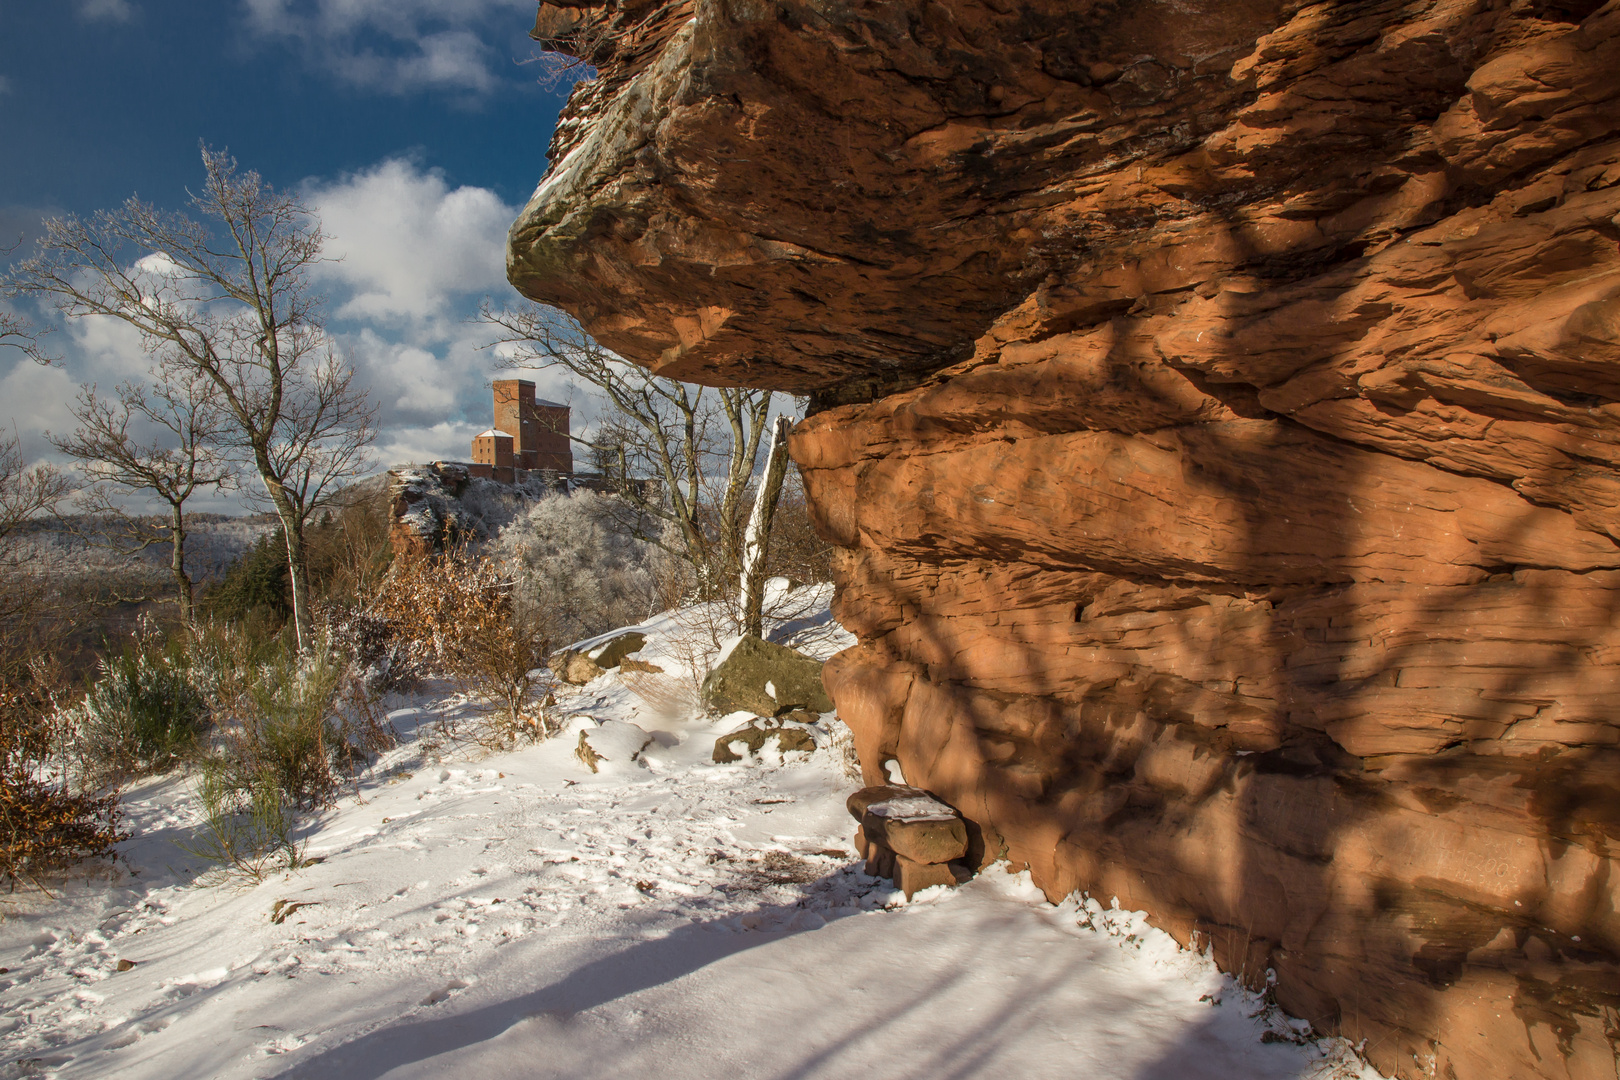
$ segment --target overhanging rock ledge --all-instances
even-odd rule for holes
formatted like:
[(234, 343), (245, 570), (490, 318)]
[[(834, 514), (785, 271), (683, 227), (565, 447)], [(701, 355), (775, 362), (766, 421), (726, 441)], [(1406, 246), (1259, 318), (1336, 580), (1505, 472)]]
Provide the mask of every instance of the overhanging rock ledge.
[(541, 5), (537, 36), (592, 60), (600, 76), (577, 87), (554, 142), (552, 167), (510, 235), (509, 275), (521, 292), (570, 310), (605, 345), (666, 375), (811, 393), (816, 407), (790, 440), (823, 534), (839, 546), (837, 615), (861, 640), (827, 666), (827, 682), (875, 784), (888, 757), (974, 824), (972, 858), (1026, 864), (1052, 897), (1080, 888), (1138, 909), (1256, 985), (1275, 972), (1277, 1001), (1401, 1077), (1614, 1079), (1620, 1013), (1620, 279), (1620, 2), (1508, 0), (1381, 2), (636, 2)]

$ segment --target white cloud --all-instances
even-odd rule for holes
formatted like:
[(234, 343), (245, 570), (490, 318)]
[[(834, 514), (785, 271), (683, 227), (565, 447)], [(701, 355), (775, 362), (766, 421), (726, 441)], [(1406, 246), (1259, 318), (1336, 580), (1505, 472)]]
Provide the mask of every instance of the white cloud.
[(392, 425), (381, 430), (375, 452), (376, 459), (389, 465), (424, 463), (437, 460), (466, 460), (470, 454), (470, 445), (473, 438), (487, 424), (487, 420), (482, 424), (470, 422), (444, 421), (429, 425)]
[(182, 269), (167, 252), (155, 252), (136, 261), (135, 267), (146, 274), (165, 277), (178, 275), (182, 273)]
[[(30, 461), (55, 456), (44, 435), (47, 430), (60, 434), (70, 433), (75, 423), (69, 411), (77, 382), (60, 367), (44, 367), (10, 350), (0, 351), (0, 363), (11, 364), (0, 377), (0, 398), (14, 405), (4, 418), (4, 429), (0, 437), (18, 436), (25, 457)], [(27, 409), (16, 408), (24, 402)]]
[[(577, 430), (589, 423), (589, 405), (553, 372), (499, 372), (500, 351), (479, 349), (492, 335), (472, 320), (482, 297), (515, 298), (504, 278), (504, 234), (519, 210), (484, 188), (451, 185), (442, 173), (394, 158), (352, 175), (306, 183), (303, 193), (330, 238), (325, 251), (333, 260), (318, 265), (318, 286), (328, 297), (329, 332), (378, 408), (378, 441), (372, 456), (382, 467), (411, 460), (467, 460), (471, 437), (491, 424), (490, 379), (514, 375), (534, 380), (541, 396), (574, 403)], [(138, 334), (121, 320), (103, 317), (73, 320), (46, 341), (63, 359), (59, 367), (42, 368), (16, 354), (0, 356), (0, 423), (16, 427), (30, 456), (50, 456), (43, 429), (65, 434), (75, 426), (68, 410), (78, 383), (94, 382), (106, 393), (123, 380), (141, 378), (152, 362)], [(163, 273), (169, 261), (153, 253), (138, 264), (149, 273)], [(39, 324), (50, 322), (49, 312), (28, 307), (17, 311)]]
[(411, 163), (395, 159), (328, 185), (313, 186), (306, 193), (329, 238), (324, 251), (332, 261), (320, 265), (320, 279), (349, 293), (336, 312), (342, 318), (391, 322), (442, 317), (456, 301), (506, 289), (504, 251), (506, 231), (518, 212), (488, 189), (464, 186), (452, 189), (438, 170), (422, 171)]
[(261, 36), (301, 41), (310, 59), (346, 82), (391, 93), (407, 93), (419, 90), (447, 90), (478, 96), (498, 88), (517, 53), (511, 43), (520, 39), (532, 20), (533, 3), (528, 0), (243, 0), (249, 26)]
[(532, 16), (533, 3), (529, 0), (244, 0), (251, 22), (261, 31), (287, 33), (296, 23), (313, 25), (326, 32), (348, 32), (369, 27), (384, 33), (409, 36), (408, 30), (430, 23), (464, 24), (517, 14)]
[(152, 360), (138, 331), (122, 320), (108, 316), (89, 316), (68, 322), (64, 341), (58, 347), (65, 351), (69, 374), (79, 381), (97, 383), (106, 391), (120, 381), (140, 378), (151, 366)]
[(401, 60), (396, 67), (397, 78), (404, 84), (468, 89), (485, 92), (493, 89), (498, 80), (488, 67), (492, 51), (470, 31), (446, 31), (425, 37), (420, 42), (418, 55)]
[(80, 19), (86, 21), (128, 22), (134, 17), (136, 10), (128, 0), (80, 0), (77, 4), (77, 13)]
[(385, 340), (367, 327), (351, 342), (350, 358), (371, 390), (379, 406), (396, 417), (423, 420), (457, 411), (458, 400), (477, 387), (432, 350), (406, 342)]

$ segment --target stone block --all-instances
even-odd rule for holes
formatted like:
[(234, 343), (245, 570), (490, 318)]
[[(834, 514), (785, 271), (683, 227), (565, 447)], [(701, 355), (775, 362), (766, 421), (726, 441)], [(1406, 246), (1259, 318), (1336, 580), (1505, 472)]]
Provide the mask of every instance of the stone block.
[(959, 883), (954, 869), (946, 864), (934, 864), (918, 862), (896, 853), (893, 857), (893, 879), (896, 886), (910, 899), (920, 890), (939, 885), (953, 887)]
[(867, 837), (865, 873), (874, 877), (893, 878), (895, 873), (896, 855), (880, 843)]
[(866, 835), (879, 839), (891, 850), (918, 863), (939, 864), (962, 858), (967, 853), (968, 839), (965, 825), (959, 817), (934, 817), (913, 819), (885, 817), (870, 808), (862, 818), (862, 827)]

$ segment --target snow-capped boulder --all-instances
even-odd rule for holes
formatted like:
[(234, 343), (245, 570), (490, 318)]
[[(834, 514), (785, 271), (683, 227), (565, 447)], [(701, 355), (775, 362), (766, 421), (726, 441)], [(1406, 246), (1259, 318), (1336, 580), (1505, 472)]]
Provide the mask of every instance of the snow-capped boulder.
[(653, 736), (638, 726), (624, 721), (608, 720), (595, 727), (580, 731), (576, 755), (592, 772), (613, 772), (628, 768), (645, 767), (641, 754), (654, 741)]
[(722, 736), (716, 740), (712, 758), (715, 763), (730, 763), (759, 752), (772, 740), (776, 740), (779, 752), (813, 752), (817, 746), (813, 734), (805, 727), (771, 718), (761, 717), (743, 727)]
[(822, 683), (822, 662), (791, 649), (751, 636), (743, 636), (732, 644), (703, 683), (703, 700), (706, 708), (723, 713), (744, 709), (765, 716), (774, 716), (796, 710), (818, 713), (833, 711), (834, 706)]
[(646, 644), (645, 634), (637, 632), (626, 632), (568, 648), (552, 655), (547, 664), (562, 681), (577, 685), (583, 685), (610, 669), (618, 667), (625, 656), (636, 652)]

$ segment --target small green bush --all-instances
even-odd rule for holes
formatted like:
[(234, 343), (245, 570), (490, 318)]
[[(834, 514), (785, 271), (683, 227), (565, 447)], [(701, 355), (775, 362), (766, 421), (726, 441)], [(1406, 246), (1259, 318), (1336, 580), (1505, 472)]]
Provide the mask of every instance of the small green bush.
[(223, 758), (210, 758), (202, 762), (195, 791), (203, 812), (203, 823), (191, 842), (177, 845), (196, 858), (215, 864), (214, 868), (199, 877), (199, 884), (235, 884), (243, 887), (259, 883), (276, 872), (295, 870), (305, 864), (304, 846), (294, 838), (295, 820), (275, 777), (267, 774), (252, 778), (245, 791), (241, 785), (242, 776)]
[(184, 663), (174, 653), (157, 653), (146, 648), (130, 647), (119, 657), (101, 661), (101, 676), (70, 716), (76, 745), (85, 778), (93, 787), (120, 782), (130, 777), (165, 769), (193, 749), (209, 718), (208, 702), (188, 679)]
[(250, 793), (268, 778), (288, 800), (307, 809), (330, 804), (341, 782), (338, 767), (350, 753), (336, 699), (343, 668), (322, 651), (302, 657), (289, 648), (264, 661), (228, 689), (216, 703), (219, 731), (214, 753), (224, 771), (224, 782), (231, 791)]

